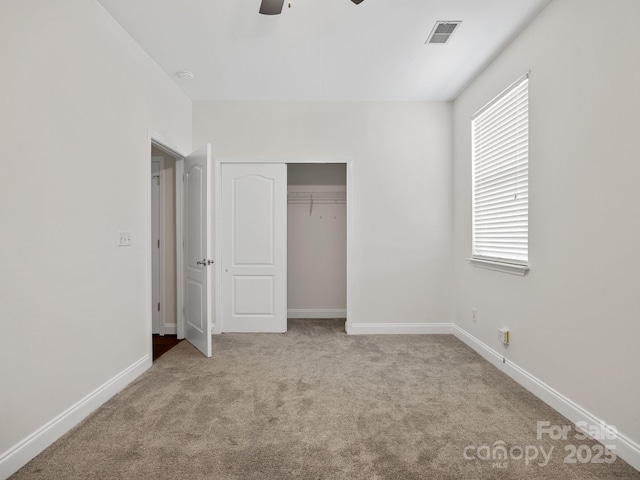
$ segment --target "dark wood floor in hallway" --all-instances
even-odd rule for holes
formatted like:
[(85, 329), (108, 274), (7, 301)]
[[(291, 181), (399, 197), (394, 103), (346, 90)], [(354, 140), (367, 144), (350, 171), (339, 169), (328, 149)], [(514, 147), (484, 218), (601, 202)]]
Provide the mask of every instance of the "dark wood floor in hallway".
[(177, 339), (177, 335), (166, 335), (162, 336), (155, 334), (153, 336), (153, 361), (155, 361), (161, 356), (182, 341), (182, 340)]

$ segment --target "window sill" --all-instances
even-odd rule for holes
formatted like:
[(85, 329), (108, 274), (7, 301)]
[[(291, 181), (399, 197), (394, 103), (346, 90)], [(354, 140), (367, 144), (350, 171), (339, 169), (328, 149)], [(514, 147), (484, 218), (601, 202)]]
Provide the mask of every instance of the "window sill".
[(485, 259), (473, 258), (468, 258), (472, 265), (478, 267), (515, 275), (524, 276), (529, 272), (529, 265), (524, 265), (514, 264)]

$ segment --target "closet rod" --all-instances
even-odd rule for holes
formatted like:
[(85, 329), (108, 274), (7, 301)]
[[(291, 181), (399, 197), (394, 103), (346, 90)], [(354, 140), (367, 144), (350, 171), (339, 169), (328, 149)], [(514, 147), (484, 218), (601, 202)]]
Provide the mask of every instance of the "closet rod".
[(288, 204), (297, 204), (310, 205), (309, 211), (309, 215), (312, 215), (313, 205), (316, 204), (346, 204), (346, 192), (288, 192)]

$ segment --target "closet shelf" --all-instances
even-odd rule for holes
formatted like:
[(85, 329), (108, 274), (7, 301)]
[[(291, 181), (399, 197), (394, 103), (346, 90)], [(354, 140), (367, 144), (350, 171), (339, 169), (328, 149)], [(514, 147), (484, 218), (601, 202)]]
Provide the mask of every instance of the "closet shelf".
[(288, 204), (302, 204), (309, 205), (309, 215), (312, 215), (313, 205), (316, 204), (346, 204), (346, 192), (302, 192), (290, 191), (288, 194)]
[(288, 192), (288, 204), (309, 204), (313, 203), (318, 204), (346, 204), (346, 192)]

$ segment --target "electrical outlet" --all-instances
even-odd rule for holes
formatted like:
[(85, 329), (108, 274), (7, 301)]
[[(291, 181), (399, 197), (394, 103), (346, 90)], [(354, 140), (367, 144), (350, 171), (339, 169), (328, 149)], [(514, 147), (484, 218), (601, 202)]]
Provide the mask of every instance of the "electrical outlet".
[(476, 308), (472, 308), (472, 318), (473, 322), (477, 323), (478, 318), (477, 317), (477, 310)]
[(499, 328), (498, 331), (498, 340), (504, 345), (509, 345), (510, 343), (510, 332), (508, 328)]
[(120, 247), (127, 246), (131, 246), (132, 244), (132, 236), (131, 232), (125, 231), (120, 231), (118, 235), (118, 246)]

